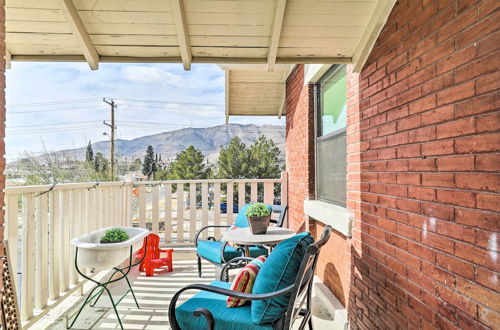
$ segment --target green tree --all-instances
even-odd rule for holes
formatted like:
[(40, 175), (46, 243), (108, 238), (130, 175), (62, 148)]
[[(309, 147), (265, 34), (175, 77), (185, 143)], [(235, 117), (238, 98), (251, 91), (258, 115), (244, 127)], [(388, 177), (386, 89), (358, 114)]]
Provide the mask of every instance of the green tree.
[(93, 163), (94, 159), (94, 155), (92, 146), (91, 141), (89, 141), (87, 146), (86, 151), (85, 157), (86, 163), (90, 164)]
[(201, 151), (190, 145), (190, 146), (177, 155), (175, 160), (170, 164), (166, 171), (168, 179), (179, 180), (206, 179), (210, 176), (211, 170), (205, 164), (205, 157)]
[(95, 155), (93, 165), (94, 163), (95, 179), (98, 180), (107, 180), (108, 176), (109, 166), (109, 161), (105, 158), (103, 154), (99, 152), (98, 151)]
[(280, 151), (272, 139), (268, 139), (262, 134), (255, 143), (251, 145), (249, 152), (249, 172), (251, 178), (270, 179), (279, 178), (281, 170), (280, 171), (279, 159)]
[(234, 179), (249, 178), (249, 151), (246, 146), (238, 137), (231, 138), (231, 140), (229, 145), (225, 147), (221, 146), (218, 161), (217, 160), (218, 174), (218, 178)]
[(157, 170), (155, 155), (153, 148), (150, 144), (146, 150), (146, 152), (143, 163), (142, 169), (142, 173), (148, 177), (148, 179), (150, 179), (152, 175), (154, 179), (155, 175), (155, 174)]

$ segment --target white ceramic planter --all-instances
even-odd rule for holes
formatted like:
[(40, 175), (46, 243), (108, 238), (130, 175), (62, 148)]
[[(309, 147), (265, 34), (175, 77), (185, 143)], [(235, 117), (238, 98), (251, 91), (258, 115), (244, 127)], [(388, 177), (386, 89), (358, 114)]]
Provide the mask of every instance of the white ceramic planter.
[(78, 267), (83, 267), (99, 269), (109, 269), (119, 265), (130, 256), (130, 245), (134, 246), (133, 251), (136, 251), (140, 246), (144, 237), (145, 237), (150, 233), (147, 229), (131, 227), (123, 227), (117, 226), (128, 233), (129, 237), (127, 241), (116, 243), (101, 244), (100, 240), (107, 229), (117, 227), (110, 227), (101, 229), (81, 236), (72, 240), (71, 244), (79, 248), (78, 253)]

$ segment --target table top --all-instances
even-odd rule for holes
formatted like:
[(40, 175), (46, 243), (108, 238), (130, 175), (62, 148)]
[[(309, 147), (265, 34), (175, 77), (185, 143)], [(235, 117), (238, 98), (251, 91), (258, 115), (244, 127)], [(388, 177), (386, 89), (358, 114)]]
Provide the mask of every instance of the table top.
[(224, 232), (222, 237), (226, 240), (236, 244), (248, 245), (265, 244), (273, 244), (278, 243), (291, 237), (296, 234), (293, 230), (285, 228), (275, 227), (268, 227), (266, 234), (260, 235), (256, 235), (252, 234), (249, 227), (244, 228), (238, 228)]

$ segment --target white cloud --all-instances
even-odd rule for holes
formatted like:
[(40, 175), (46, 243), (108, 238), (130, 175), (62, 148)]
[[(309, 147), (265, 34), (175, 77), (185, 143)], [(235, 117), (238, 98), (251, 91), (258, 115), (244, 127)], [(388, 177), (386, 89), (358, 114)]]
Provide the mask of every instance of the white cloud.
[(122, 69), (126, 79), (133, 82), (150, 83), (158, 83), (164, 86), (169, 85), (180, 87), (185, 85), (183, 77), (177, 75), (170, 72), (167, 72), (155, 67), (145, 66), (127, 66)]

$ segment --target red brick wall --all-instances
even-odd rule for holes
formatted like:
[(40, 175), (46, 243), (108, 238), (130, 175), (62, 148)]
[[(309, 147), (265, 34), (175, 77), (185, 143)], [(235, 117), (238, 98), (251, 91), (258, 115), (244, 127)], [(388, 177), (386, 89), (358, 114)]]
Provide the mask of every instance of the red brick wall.
[(286, 169), (288, 173), (289, 186), (288, 187), (288, 197), (289, 211), (288, 220), (290, 228), (299, 231), (309, 230), (308, 218), (304, 215), (303, 201), (314, 198), (314, 118), (313, 86), (308, 85), (304, 85), (304, 66), (297, 66), (296, 70), (291, 74), (287, 82), (286, 113)]
[(357, 209), (356, 194), (362, 201), (354, 225), (352, 282), (349, 313), (352, 328), (473, 328), (496, 327), (500, 325), (499, 237), (500, 221), (499, 170), (500, 158), (500, 117), (499, 72), (500, 20), (499, 1), (401, 0), (395, 6), (359, 78), (359, 103), (349, 111), (350, 150), (361, 152), (349, 155), (349, 167), (354, 169), (359, 164), (360, 175), (351, 174), (348, 187), (360, 190), (349, 192), (351, 208)]
[[(352, 73), (348, 65), (348, 161), (347, 206), (354, 216), (353, 239), (346, 240), (336, 232), (324, 250), (318, 266), (318, 273), (338, 298), (348, 306), (350, 322), (353, 329), (396, 328), (493, 328), (500, 323), (499, 238), (500, 224), (499, 168), (500, 160), (500, 111), (499, 75), (500, 14), (498, 1), (400, 0), (395, 6), (361, 74)], [(303, 200), (314, 197), (313, 117), (312, 88), (303, 84), (303, 68), (299, 67), (287, 83), (287, 170), (289, 174), (289, 214), (292, 228), (309, 228), (314, 233), (320, 233), (324, 225), (303, 216)]]
[[(287, 107), (286, 162), (289, 184), (288, 190), (289, 218), (290, 227), (298, 231), (309, 230), (317, 239), (322, 232), (325, 225), (306, 216), (303, 208), (304, 200), (313, 199), (315, 195), (314, 160), (314, 93), (312, 85), (304, 84), (304, 66), (300, 64), (287, 80)], [(349, 297), (350, 277), (350, 244), (346, 237), (337, 232), (333, 232), (330, 240), (325, 246), (318, 262), (317, 273), (320, 278), (332, 291), (342, 304), (346, 305)]]

